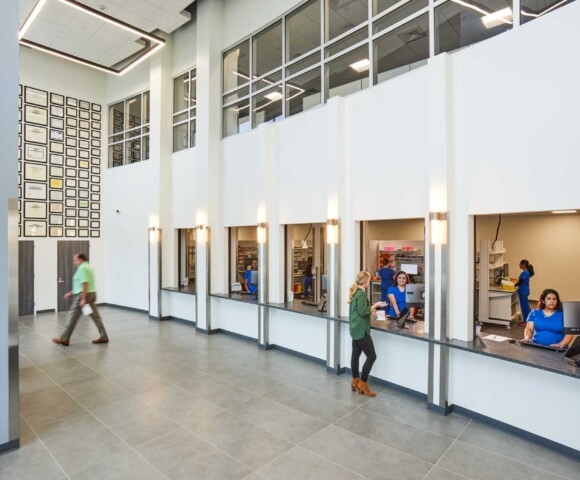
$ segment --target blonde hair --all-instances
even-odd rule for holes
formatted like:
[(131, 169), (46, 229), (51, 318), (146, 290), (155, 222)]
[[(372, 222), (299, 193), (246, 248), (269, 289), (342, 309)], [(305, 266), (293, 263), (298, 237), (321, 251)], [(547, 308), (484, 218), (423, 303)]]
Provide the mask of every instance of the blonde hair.
[(348, 303), (350, 304), (351, 303), (353, 298), (356, 291), (359, 287), (364, 285), (370, 278), (370, 274), (368, 272), (364, 271), (360, 271), (357, 275), (356, 280), (352, 285), (350, 288), (349, 293), (349, 298)]

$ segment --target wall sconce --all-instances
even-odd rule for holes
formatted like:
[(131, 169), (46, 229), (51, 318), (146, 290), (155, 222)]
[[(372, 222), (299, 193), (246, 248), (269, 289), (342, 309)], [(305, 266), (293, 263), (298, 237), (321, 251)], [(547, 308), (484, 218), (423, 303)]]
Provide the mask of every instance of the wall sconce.
[(194, 230), (196, 230), (196, 236), (198, 240), (199, 241), (204, 243), (207, 242), (207, 232), (209, 228), (210, 227), (201, 224), (194, 226)]
[(264, 244), (266, 243), (267, 235), (267, 228), (268, 224), (265, 222), (261, 222), (257, 224), (257, 235), (258, 243), (260, 244)]
[(150, 227), (148, 228), (149, 236), (149, 240), (152, 242), (157, 242), (159, 238), (159, 236), (160, 228), (156, 227)]
[(335, 218), (327, 220), (327, 243), (333, 245), (338, 244), (338, 232), (339, 220)]
[(441, 245), (447, 243), (447, 212), (430, 212), (429, 216), (430, 220), (430, 243), (434, 245)]

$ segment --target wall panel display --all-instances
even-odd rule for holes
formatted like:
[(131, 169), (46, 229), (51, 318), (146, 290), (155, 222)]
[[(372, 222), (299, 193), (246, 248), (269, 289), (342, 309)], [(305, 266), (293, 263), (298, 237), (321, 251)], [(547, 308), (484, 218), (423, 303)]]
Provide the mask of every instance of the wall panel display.
[(102, 105), (85, 100), (71, 97), (58, 93), (21, 85), (19, 103), (19, 189), (19, 229), (22, 237), (89, 237), (100, 238), (100, 209), (101, 117)]

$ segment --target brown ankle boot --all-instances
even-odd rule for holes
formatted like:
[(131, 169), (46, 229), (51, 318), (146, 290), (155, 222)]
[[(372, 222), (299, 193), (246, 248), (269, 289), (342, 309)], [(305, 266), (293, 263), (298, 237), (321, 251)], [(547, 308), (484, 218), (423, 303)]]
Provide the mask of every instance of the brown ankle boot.
[(351, 386), (352, 392), (356, 392), (358, 384), (359, 384), (360, 379), (358, 378), (353, 378), (351, 384)]
[(361, 379), (358, 383), (357, 388), (359, 392), (360, 393), (365, 395), (366, 396), (372, 397), (376, 396), (376, 393), (370, 390), (367, 382), (363, 382)]

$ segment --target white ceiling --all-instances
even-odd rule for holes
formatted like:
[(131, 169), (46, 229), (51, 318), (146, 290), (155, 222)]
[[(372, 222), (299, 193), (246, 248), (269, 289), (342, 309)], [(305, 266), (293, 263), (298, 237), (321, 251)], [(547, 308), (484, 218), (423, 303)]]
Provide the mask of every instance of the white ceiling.
[[(139, 36), (74, 8), (57, 0), (48, 0), (41, 12), (25, 35), (26, 39), (93, 62), (108, 66), (113, 66), (141, 50), (143, 46), (138, 40)], [(78, 0), (86, 5), (147, 32), (161, 31), (171, 33), (192, 19), (190, 13), (183, 10), (196, 0)], [(22, 25), (37, 0), (20, 0), (20, 19)]]

